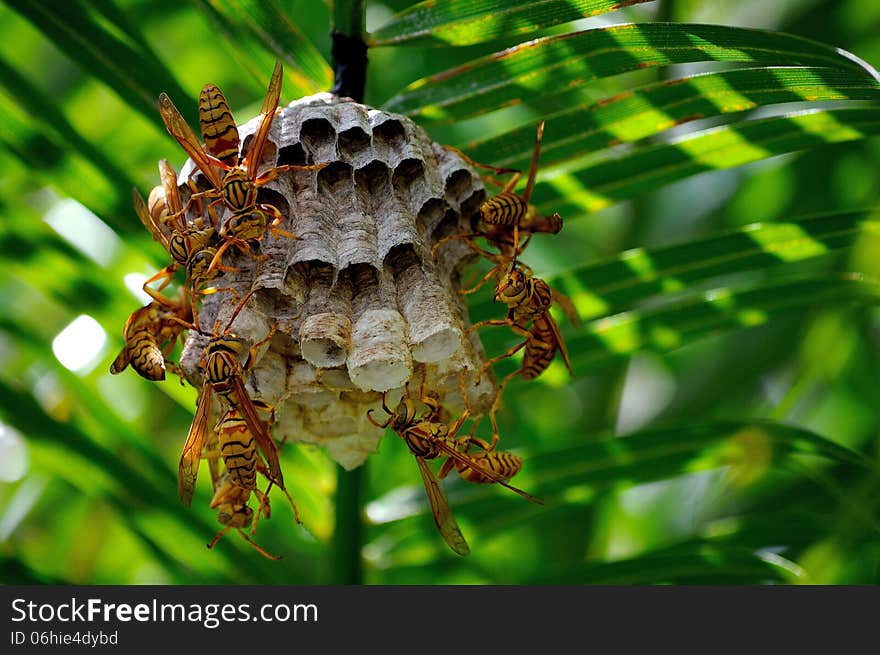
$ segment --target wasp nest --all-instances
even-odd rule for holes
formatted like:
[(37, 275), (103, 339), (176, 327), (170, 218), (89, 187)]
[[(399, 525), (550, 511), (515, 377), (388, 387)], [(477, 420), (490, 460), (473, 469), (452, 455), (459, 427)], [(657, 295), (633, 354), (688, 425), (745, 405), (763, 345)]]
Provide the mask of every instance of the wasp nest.
[[(224, 330), (240, 298), (256, 289), (229, 330), (254, 343), (278, 327), (267, 347), (261, 349), (245, 381), (251, 396), (275, 407), (274, 437), (323, 446), (347, 470), (359, 466), (376, 449), (383, 432), (366, 420), (367, 409), (379, 407), (384, 391), (393, 404), (409, 380), (411, 394), (417, 395), (425, 375), (425, 390), (455, 415), (463, 410), (459, 373), (466, 368), (468, 401), (474, 416), (487, 411), (496, 390), (490, 374), (475, 386), (474, 377), (486, 357), (474, 332), (469, 332), (468, 312), (459, 294), (459, 273), (474, 255), (463, 240), (449, 240), (432, 257), (432, 245), (452, 232), (469, 232), (485, 193), (481, 179), (460, 156), (431, 142), (423, 130), (410, 120), (328, 94), (320, 94), (295, 101), (275, 114), (260, 171), (281, 165), (326, 164), (322, 169), (286, 171), (260, 189), (259, 201), (278, 207), (284, 219), (280, 226), (298, 238), (268, 233), (251, 255), (229, 248), (222, 263), (240, 270), (226, 273), (214, 286), (234, 289), (205, 296), (199, 313), (202, 329)], [(180, 364), (190, 381), (200, 385), (207, 335), (190, 331)], [(188, 193), (186, 182), (190, 176), (200, 188), (210, 188), (200, 172), (188, 161), (181, 174), (181, 192)], [(258, 123), (257, 118), (240, 127), (245, 153)]]

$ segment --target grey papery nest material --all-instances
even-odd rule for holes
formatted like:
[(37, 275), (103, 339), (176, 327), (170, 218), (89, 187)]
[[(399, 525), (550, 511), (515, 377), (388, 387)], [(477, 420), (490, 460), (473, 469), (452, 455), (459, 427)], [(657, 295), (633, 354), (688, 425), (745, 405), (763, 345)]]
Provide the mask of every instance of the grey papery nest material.
[[(366, 420), (367, 409), (380, 407), (381, 392), (388, 391), (388, 403), (396, 403), (408, 381), (415, 397), (427, 370), (426, 390), (456, 417), (463, 409), (459, 383), (460, 372), (466, 367), (468, 398), (474, 416), (486, 412), (495, 394), (493, 376), (484, 374), (480, 385), (474, 385), (475, 375), (486, 358), (475, 332), (470, 334), (467, 308), (458, 292), (460, 272), (475, 256), (462, 240), (448, 240), (433, 259), (431, 249), (437, 240), (453, 232), (470, 232), (481, 202), (487, 197), (481, 179), (460, 156), (431, 142), (423, 130), (408, 119), (325, 93), (298, 100), (276, 112), (260, 172), (273, 165), (328, 163), (322, 170), (285, 172), (260, 190), (259, 201), (277, 206), (285, 217), (280, 227), (298, 236), (296, 240), (267, 233), (259, 249), (266, 258), (256, 259), (230, 248), (222, 263), (241, 269), (218, 278), (217, 287), (233, 287), (240, 296), (257, 289), (230, 329), (252, 343), (264, 338), (275, 323), (278, 331), (259, 355), (245, 382), (250, 395), (275, 407), (274, 437), (324, 446), (333, 459), (349, 470), (358, 466), (376, 449), (383, 432)], [(220, 292), (204, 297), (199, 313), (202, 329), (224, 328), (237, 303), (230, 292)], [(181, 365), (191, 383), (201, 384), (203, 350), (209, 338), (191, 330), (184, 348)], [(189, 160), (179, 176), (183, 194), (190, 175), (202, 189), (210, 187)], [(239, 127), (246, 152), (259, 119)], [(219, 209), (220, 221), (227, 217), (226, 209)]]

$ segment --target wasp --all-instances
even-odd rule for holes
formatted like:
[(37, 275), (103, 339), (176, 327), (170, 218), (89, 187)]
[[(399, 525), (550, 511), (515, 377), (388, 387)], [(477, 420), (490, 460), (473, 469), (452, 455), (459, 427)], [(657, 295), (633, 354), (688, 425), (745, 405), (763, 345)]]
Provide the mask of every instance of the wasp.
[[(389, 417), (383, 424), (372, 418), (372, 410), (368, 410), (367, 418), (375, 427), (385, 428), (389, 426), (403, 439), (417, 463), (431, 508), (435, 523), (444, 540), (454, 552), (462, 556), (469, 555), (470, 549), (453, 515), (438, 479), (427, 462), (432, 459), (446, 457), (490, 480), (506, 487), (533, 502), (543, 505), (543, 501), (509, 484), (503, 477), (459, 449), (456, 435), (470, 414), (468, 406), (453, 425), (435, 420), (441, 409), (435, 398), (425, 395), (423, 379), (419, 400), (428, 408), (422, 414), (418, 413), (414, 402), (407, 391), (401, 399), (396, 409), (392, 410), (386, 405), (386, 393), (382, 397), (381, 406)], [(467, 396), (462, 388), (463, 397), (467, 405)], [(464, 370), (462, 376), (462, 387), (464, 387)]]
[[(494, 446), (472, 436), (467, 436), (456, 446), (478, 465), (475, 467), (460, 460), (447, 459), (436, 476), (441, 479), (446, 477), (454, 467), (461, 479), (478, 484), (493, 484), (496, 480), (484, 474), (485, 469), (491, 471), (498, 477), (506, 482), (522, 470), (522, 457), (502, 450), (495, 450)], [(482, 449), (473, 453), (467, 452), (473, 441)]]
[(491, 319), (474, 324), (470, 329), (474, 330), (484, 326), (507, 326), (524, 340), (507, 351), (485, 362), (478, 373), (477, 379), (496, 362), (514, 355), (524, 349), (523, 361), (520, 368), (508, 374), (498, 387), (495, 399), (490, 410), (490, 418), (493, 430), (493, 446), (498, 440), (498, 431), (495, 417), (504, 388), (513, 377), (520, 376), (526, 380), (536, 379), (549, 367), (558, 351), (570, 375), (574, 374), (561, 332), (550, 312), (552, 302), (557, 302), (572, 323), (576, 325), (579, 321), (576, 309), (569, 299), (553, 290), (545, 281), (522, 270), (514, 260), (513, 266), (495, 288), (494, 300), (500, 300), (509, 307), (506, 319)]
[[(224, 410), (234, 410), (239, 412), (249, 432), (254, 438), (268, 466), (268, 479), (283, 489), (284, 485), (276, 446), (258, 415), (257, 410), (244, 385), (243, 377), (255, 363), (259, 347), (271, 340), (278, 326), (274, 324), (268, 335), (248, 348), (243, 339), (230, 332), (232, 323), (255, 291), (250, 291), (235, 309), (225, 329), (217, 334), (216, 328), (205, 349), (204, 358), (205, 379), (198, 397), (196, 411), (178, 466), (178, 490), (181, 501), (188, 507), (191, 503), (199, 465), (207, 433), (212, 398), (216, 393)], [(246, 354), (245, 363), (240, 362)]]
[(145, 213), (142, 199), (136, 194), (135, 204), (139, 216), (155, 238), (160, 239), (164, 232), (159, 226), (163, 225), (170, 230), (170, 236), (161, 241), (173, 259), (172, 269), (184, 268), (190, 280), (204, 280), (217, 275), (209, 275), (208, 266), (216, 253), (216, 246), (219, 242), (215, 226), (211, 224), (205, 225), (204, 220), (201, 216), (192, 224), (187, 223), (184, 214), (184, 207), (181, 199), (176, 172), (167, 160), (159, 160), (159, 168), (161, 184), (153, 189), (149, 197), (148, 205)]
[[(209, 213), (217, 203), (223, 203), (232, 213), (219, 229), (219, 235), (224, 241), (215, 254), (209, 268), (215, 269), (227, 247), (234, 246), (243, 252), (251, 252), (248, 242), (261, 240), (267, 231), (290, 238), (297, 238), (293, 234), (280, 228), (283, 217), (280, 211), (272, 205), (257, 202), (258, 189), (272, 180), (282, 172), (290, 170), (317, 170), (327, 165), (287, 165), (274, 167), (262, 175), (257, 174), (272, 123), (279, 103), (283, 70), (280, 61), (276, 62), (261, 111), (261, 119), (247, 154), (243, 158), (239, 153), (240, 141), (238, 131), (224, 96), (217, 86), (209, 83), (201, 90), (199, 102), (200, 123), (205, 144), (204, 148), (168, 96), (162, 92), (158, 102), (160, 114), (167, 129), (191, 158), (212, 185), (214, 189), (192, 195), (190, 201), (202, 197), (215, 199), (208, 206)], [(217, 168), (226, 172), (222, 177)]]
[[(172, 281), (175, 271), (181, 269), (185, 270), (188, 285), (198, 294), (207, 294), (230, 289), (222, 287), (202, 288), (203, 284), (217, 277), (223, 272), (232, 272), (238, 269), (217, 265), (211, 267), (217, 252), (218, 237), (214, 225), (205, 225), (200, 218), (193, 225), (186, 222), (181, 201), (176, 172), (166, 159), (159, 162), (161, 184), (152, 190), (147, 206), (137, 189), (132, 189), (132, 198), (136, 214), (155, 240), (159, 242), (172, 257), (172, 263), (155, 274), (144, 283), (143, 290), (156, 300), (161, 299), (160, 292)], [(198, 317), (194, 294), (190, 299), (193, 324), (198, 328)], [(163, 280), (155, 290), (151, 286), (156, 280)]]
[(112, 375), (120, 374), (129, 364), (140, 376), (152, 381), (165, 380), (166, 364), (182, 378), (182, 373), (175, 364), (166, 359), (174, 347), (182, 331), (191, 327), (191, 304), (186, 290), (182, 289), (178, 301), (173, 301), (159, 294), (154, 295), (155, 300), (132, 313), (126, 322), (123, 331), (125, 344), (109, 368)]
[[(215, 429), (219, 450), (218, 454), (222, 459), (232, 483), (242, 488), (250, 490), (260, 496), (256, 483), (256, 477), (259, 471), (282, 489), (291, 503), (297, 523), (301, 523), (296, 505), (287, 491), (279, 481), (271, 478), (268, 471), (258, 453), (254, 435), (242, 411), (236, 407), (229, 407), (218, 421)], [(271, 410), (274, 422), (274, 410), (260, 400), (252, 400), (252, 405), (262, 410)]]
[[(240, 409), (229, 407), (217, 422), (212, 443), (217, 448), (214, 452), (203, 453), (201, 457), (208, 458), (215, 492), (210, 507), (218, 511), (217, 520), (224, 526), (207, 546), (211, 549), (230, 529), (237, 529), (244, 539), (263, 555), (271, 559), (281, 559), (268, 553), (252, 540), (243, 530), (251, 526), (251, 535), (255, 534), (260, 515), (270, 517), (269, 491), (273, 485), (280, 486), (271, 476), (257, 452), (254, 437)], [(262, 491), (257, 488), (257, 472), (269, 480), (266, 490)], [(281, 486), (292, 506), (297, 523), (301, 522), (296, 505), (287, 490)], [(249, 506), (250, 496), (253, 492), (259, 502), (256, 514)], [(218, 476), (216, 458), (222, 458), (225, 468), (223, 475)], [(268, 408), (263, 402), (253, 401), (255, 407)]]
[[(469, 482), (480, 484), (490, 484), (497, 481), (485, 475), (484, 470), (490, 470), (506, 482), (522, 470), (523, 461), (521, 457), (509, 452), (495, 450), (493, 445), (489, 444), (483, 440), (470, 435), (463, 438), (457, 442), (458, 449), (467, 454), (470, 459), (479, 465), (474, 467), (459, 460), (447, 459), (442, 466), (438, 474), (439, 479), (445, 478), (454, 467), (461, 478)], [(472, 442), (482, 449), (473, 453), (468, 452)]]
[[(477, 232), (454, 234), (439, 240), (432, 248), (435, 254), (440, 245), (451, 239), (465, 239), (471, 248), (495, 264), (476, 285), (460, 292), (465, 295), (475, 292), (494, 276), (500, 276), (504, 270), (525, 248), (533, 233), (557, 234), (562, 228), (563, 222), (558, 213), (547, 216), (539, 215), (530, 201), (535, 182), (544, 127), (544, 120), (538, 124), (536, 140), (528, 173), (526, 187), (521, 196), (513, 191), (522, 175), (521, 170), (501, 168), (475, 162), (456, 149), (448, 146), (473, 166), (491, 170), (497, 174), (512, 174), (507, 183), (502, 186), (494, 177), (489, 180), (503, 187), (502, 191), (483, 202), (479, 208), (480, 219)], [(500, 252), (494, 253), (477, 246), (473, 239), (483, 237)], [(520, 231), (528, 234), (520, 245)]]

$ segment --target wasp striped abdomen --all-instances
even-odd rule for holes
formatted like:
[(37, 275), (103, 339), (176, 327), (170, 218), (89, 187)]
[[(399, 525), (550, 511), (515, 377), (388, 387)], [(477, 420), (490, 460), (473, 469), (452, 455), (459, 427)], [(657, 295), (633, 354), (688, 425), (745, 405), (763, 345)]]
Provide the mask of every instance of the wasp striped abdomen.
[(131, 365), (134, 370), (143, 377), (151, 381), (160, 381), (165, 379), (166, 370), (164, 357), (156, 337), (148, 328), (135, 331), (127, 336), (125, 347), (113, 363), (110, 370), (111, 374), (121, 373), (127, 365)]
[(154, 335), (147, 330), (141, 330), (132, 335), (132, 341), (130, 349), (132, 355), (130, 364), (134, 370), (147, 379), (154, 381), (164, 380), (166, 371), (164, 356)]
[(557, 330), (550, 324), (547, 314), (535, 317), (530, 334), (530, 338), (526, 341), (521, 372), (521, 377), (526, 380), (531, 380), (537, 378), (550, 366), (557, 351), (561, 349)]
[[(481, 468), (493, 472), (498, 477), (506, 481), (513, 477), (521, 470), (523, 462), (521, 457), (505, 451), (480, 451), (472, 453), (468, 453), (468, 457)], [(489, 484), (497, 482), (477, 468), (469, 466), (463, 462), (456, 462), (456, 468), (461, 478), (469, 482), (481, 484)]]
[(220, 419), (217, 430), (219, 439), (220, 452), (231, 481), (240, 487), (251, 490), (256, 489), (256, 475), (258, 459), (254, 437), (251, 433), (244, 418), (239, 410), (231, 409)]
[(517, 226), (528, 213), (528, 204), (521, 196), (509, 191), (504, 191), (485, 201), (480, 207), (481, 218), (487, 225), (500, 225), (510, 227)]
[(187, 326), (191, 318), (188, 298), (185, 292), (176, 302), (156, 294), (156, 300), (132, 313), (126, 323), (123, 332), (125, 345), (110, 367), (111, 374), (120, 374), (129, 364), (141, 376), (152, 381), (164, 380), (166, 372), (165, 356), (174, 346), (178, 337)]
[(204, 85), (199, 97), (199, 115), (201, 130), (206, 150), (218, 159), (231, 166), (235, 166), (238, 160), (240, 139), (236, 124), (224, 95), (215, 84)]

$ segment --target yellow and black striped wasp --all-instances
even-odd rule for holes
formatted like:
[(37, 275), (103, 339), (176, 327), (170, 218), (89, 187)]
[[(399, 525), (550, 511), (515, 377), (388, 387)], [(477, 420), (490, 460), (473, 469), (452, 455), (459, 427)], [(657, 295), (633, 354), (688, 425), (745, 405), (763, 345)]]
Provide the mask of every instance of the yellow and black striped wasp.
[[(260, 515), (269, 518), (270, 514), (269, 492), (272, 486), (277, 484), (270, 474), (258, 453), (255, 438), (242, 411), (230, 406), (218, 421), (207, 452), (202, 453), (202, 458), (208, 459), (214, 491), (210, 507), (217, 510), (217, 521), (224, 526), (210, 542), (207, 548), (212, 548), (229, 530), (236, 529), (242, 537), (260, 553), (270, 559), (280, 559), (280, 557), (271, 555), (256, 543), (244, 532), (245, 528), (251, 527), (250, 535), (255, 534)], [(281, 487), (292, 506), (296, 522), (301, 523), (296, 505), (287, 490)], [(257, 473), (264, 475), (268, 481), (267, 490), (261, 491), (257, 485)], [(257, 497), (258, 504), (256, 512), (249, 507), (251, 494)], [(264, 410), (270, 408), (259, 401), (252, 401), (254, 406)], [(222, 476), (218, 470), (218, 460), (222, 460), (225, 468)], [(268, 433), (268, 424), (263, 423)]]
[(247, 154), (242, 157), (239, 152), (240, 142), (238, 131), (224, 96), (216, 85), (208, 84), (202, 90), (199, 101), (200, 123), (205, 144), (204, 148), (168, 96), (162, 92), (159, 98), (159, 111), (166, 128), (186, 152), (214, 188), (191, 196), (191, 201), (198, 198), (216, 198), (205, 208), (210, 214), (216, 204), (223, 203), (232, 213), (219, 228), (219, 235), (224, 241), (215, 254), (209, 269), (215, 268), (227, 247), (234, 246), (244, 252), (250, 252), (249, 242), (262, 240), (267, 231), (290, 238), (297, 238), (293, 234), (280, 228), (283, 216), (274, 205), (256, 202), (258, 189), (272, 180), (281, 172), (292, 170), (318, 170), (325, 165), (286, 165), (274, 167), (262, 174), (258, 175), (264, 149), (280, 98), (283, 71), (281, 63), (277, 60), (261, 111), (261, 119)]
[[(239, 412), (249, 432), (253, 437), (267, 464), (267, 478), (273, 483), (284, 489), (284, 483), (279, 461), (277, 447), (259, 416), (257, 410), (244, 385), (244, 375), (255, 364), (257, 352), (261, 346), (270, 341), (278, 326), (274, 324), (267, 336), (248, 347), (243, 339), (229, 332), (233, 322), (254, 292), (250, 291), (241, 301), (232, 314), (225, 329), (219, 333), (215, 330), (206, 347), (203, 360), (204, 364), (205, 378), (198, 397), (195, 415), (180, 459), (178, 473), (178, 491), (182, 502), (188, 507), (191, 503), (199, 465), (208, 430), (209, 416), (214, 395), (218, 397), (223, 411), (232, 410)], [(245, 362), (241, 361), (246, 354)]]
[[(220, 265), (211, 266), (217, 253), (218, 237), (213, 225), (206, 225), (200, 216), (194, 224), (187, 224), (179, 191), (177, 174), (168, 161), (163, 159), (159, 163), (159, 168), (161, 184), (151, 191), (148, 206), (136, 189), (132, 189), (132, 199), (137, 216), (153, 237), (172, 256), (172, 262), (147, 280), (142, 289), (153, 298), (161, 302), (161, 292), (172, 280), (177, 270), (184, 269), (186, 276), (186, 285), (190, 290), (190, 304), (193, 323), (198, 330), (198, 314), (195, 301), (196, 295), (202, 295), (230, 289), (225, 287), (214, 287), (206, 288), (202, 285), (224, 273), (238, 270)], [(151, 285), (158, 280), (162, 281), (155, 290)]]
[[(499, 193), (489, 198), (479, 206), (480, 217), (476, 232), (453, 234), (439, 240), (432, 248), (435, 253), (442, 244), (451, 239), (465, 239), (472, 249), (495, 264), (476, 285), (461, 291), (464, 295), (475, 292), (494, 276), (501, 276), (510, 263), (523, 252), (532, 234), (539, 233), (557, 234), (562, 228), (563, 222), (558, 213), (547, 216), (539, 215), (530, 201), (535, 182), (544, 127), (543, 119), (538, 126), (536, 140), (528, 173), (526, 188), (521, 195), (513, 191), (523, 173), (515, 169), (499, 168), (476, 162), (454, 148), (448, 146), (474, 167), (490, 170), (497, 174), (511, 174), (510, 178)], [(474, 240), (480, 236), (499, 251), (494, 253), (478, 246)], [(521, 245), (520, 240), (521, 231), (527, 235)], [(493, 182), (499, 184), (494, 178), (488, 178)]]
[(165, 380), (166, 364), (182, 378), (182, 373), (175, 364), (167, 360), (183, 330), (191, 328), (191, 303), (186, 289), (182, 287), (179, 298), (175, 301), (156, 293), (152, 302), (132, 313), (126, 322), (123, 331), (125, 343), (122, 349), (110, 366), (110, 372), (115, 375), (121, 373), (129, 364), (140, 376), (152, 381)]
[(526, 380), (535, 379), (547, 369), (558, 351), (571, 376), (573, 371), (565, 343), (558, 326), (550, 313), (551, 304), (556, 301), (572, 323), (577, 324), (579, 320), (576, 309), (569, 299), (557, 293), (544, 281), (523, 270), (514, 260), (513, 266), (496, 287), (494, 299), (501, 301), (509, 307), (506, 319), (492, 319), (479, 322), (470, 327), (471, 331), (486, 326), (507, 326), (524, 340), (507, 351), (486, 361), (477, 374), (477, 381), (487, 369), (497, 362), (510, 357), (524, 349), (523, 360), (520, 368), (508, 374), (499, 385), (490, 412), (490, 418), (493, 430), (493, 446), (498, 440), (498, 431), (495, 417), (504, 388), (513, 377), (519, 376)]
[[(464, 556), (469, 555), (470, 549), (453, 515), (439, 481), (426, 460), (446, 457), (494, 482), (502, 485), (533, 502), (543, 505), (543, 501), (511, 485), (503, 477), (460, 450), (455, 437), (470, 414), (468, 406), (453, 425), (435, 420), (440, 411), (440, 405), (435, 399), (425, 394), (423, 377), (419, 401), (427, 407), (423, 414), (418, 413), (415, 404), (407, 390), (394, 411), (388, 407), (383, 393), (381, 405), (388, 417), (383, 424), (372, 418), (372, 410), (368, 411), (367, 418), (374, 425), (381, 428), (391, 427), (404, 441), (416, 460), (424, 485), (436, 526), (444, 540), (455, 553)], [(465, 370), (462, 374), (462, 394), (467, 406), (467, 398), (464, 386)]]
[[(464, 461), (448, 458), (442, 466), (437, 477), (443, 480), (454, 468), (462, 479), (469, 482), (480, 484), (491, 484), (496, 482), (495, 478), (488, 477), (483, 471), (489, 470), (506, 482), (522, 470), (523, 461), (521, 457), (506, 451), (495, 450), (493, 445), (471, 435), (458, 439), (455, 446), (479, 466), (474, 467)], [(474, 452), (468, 452), (472, 444), (476, 445), (481, 449)]]

